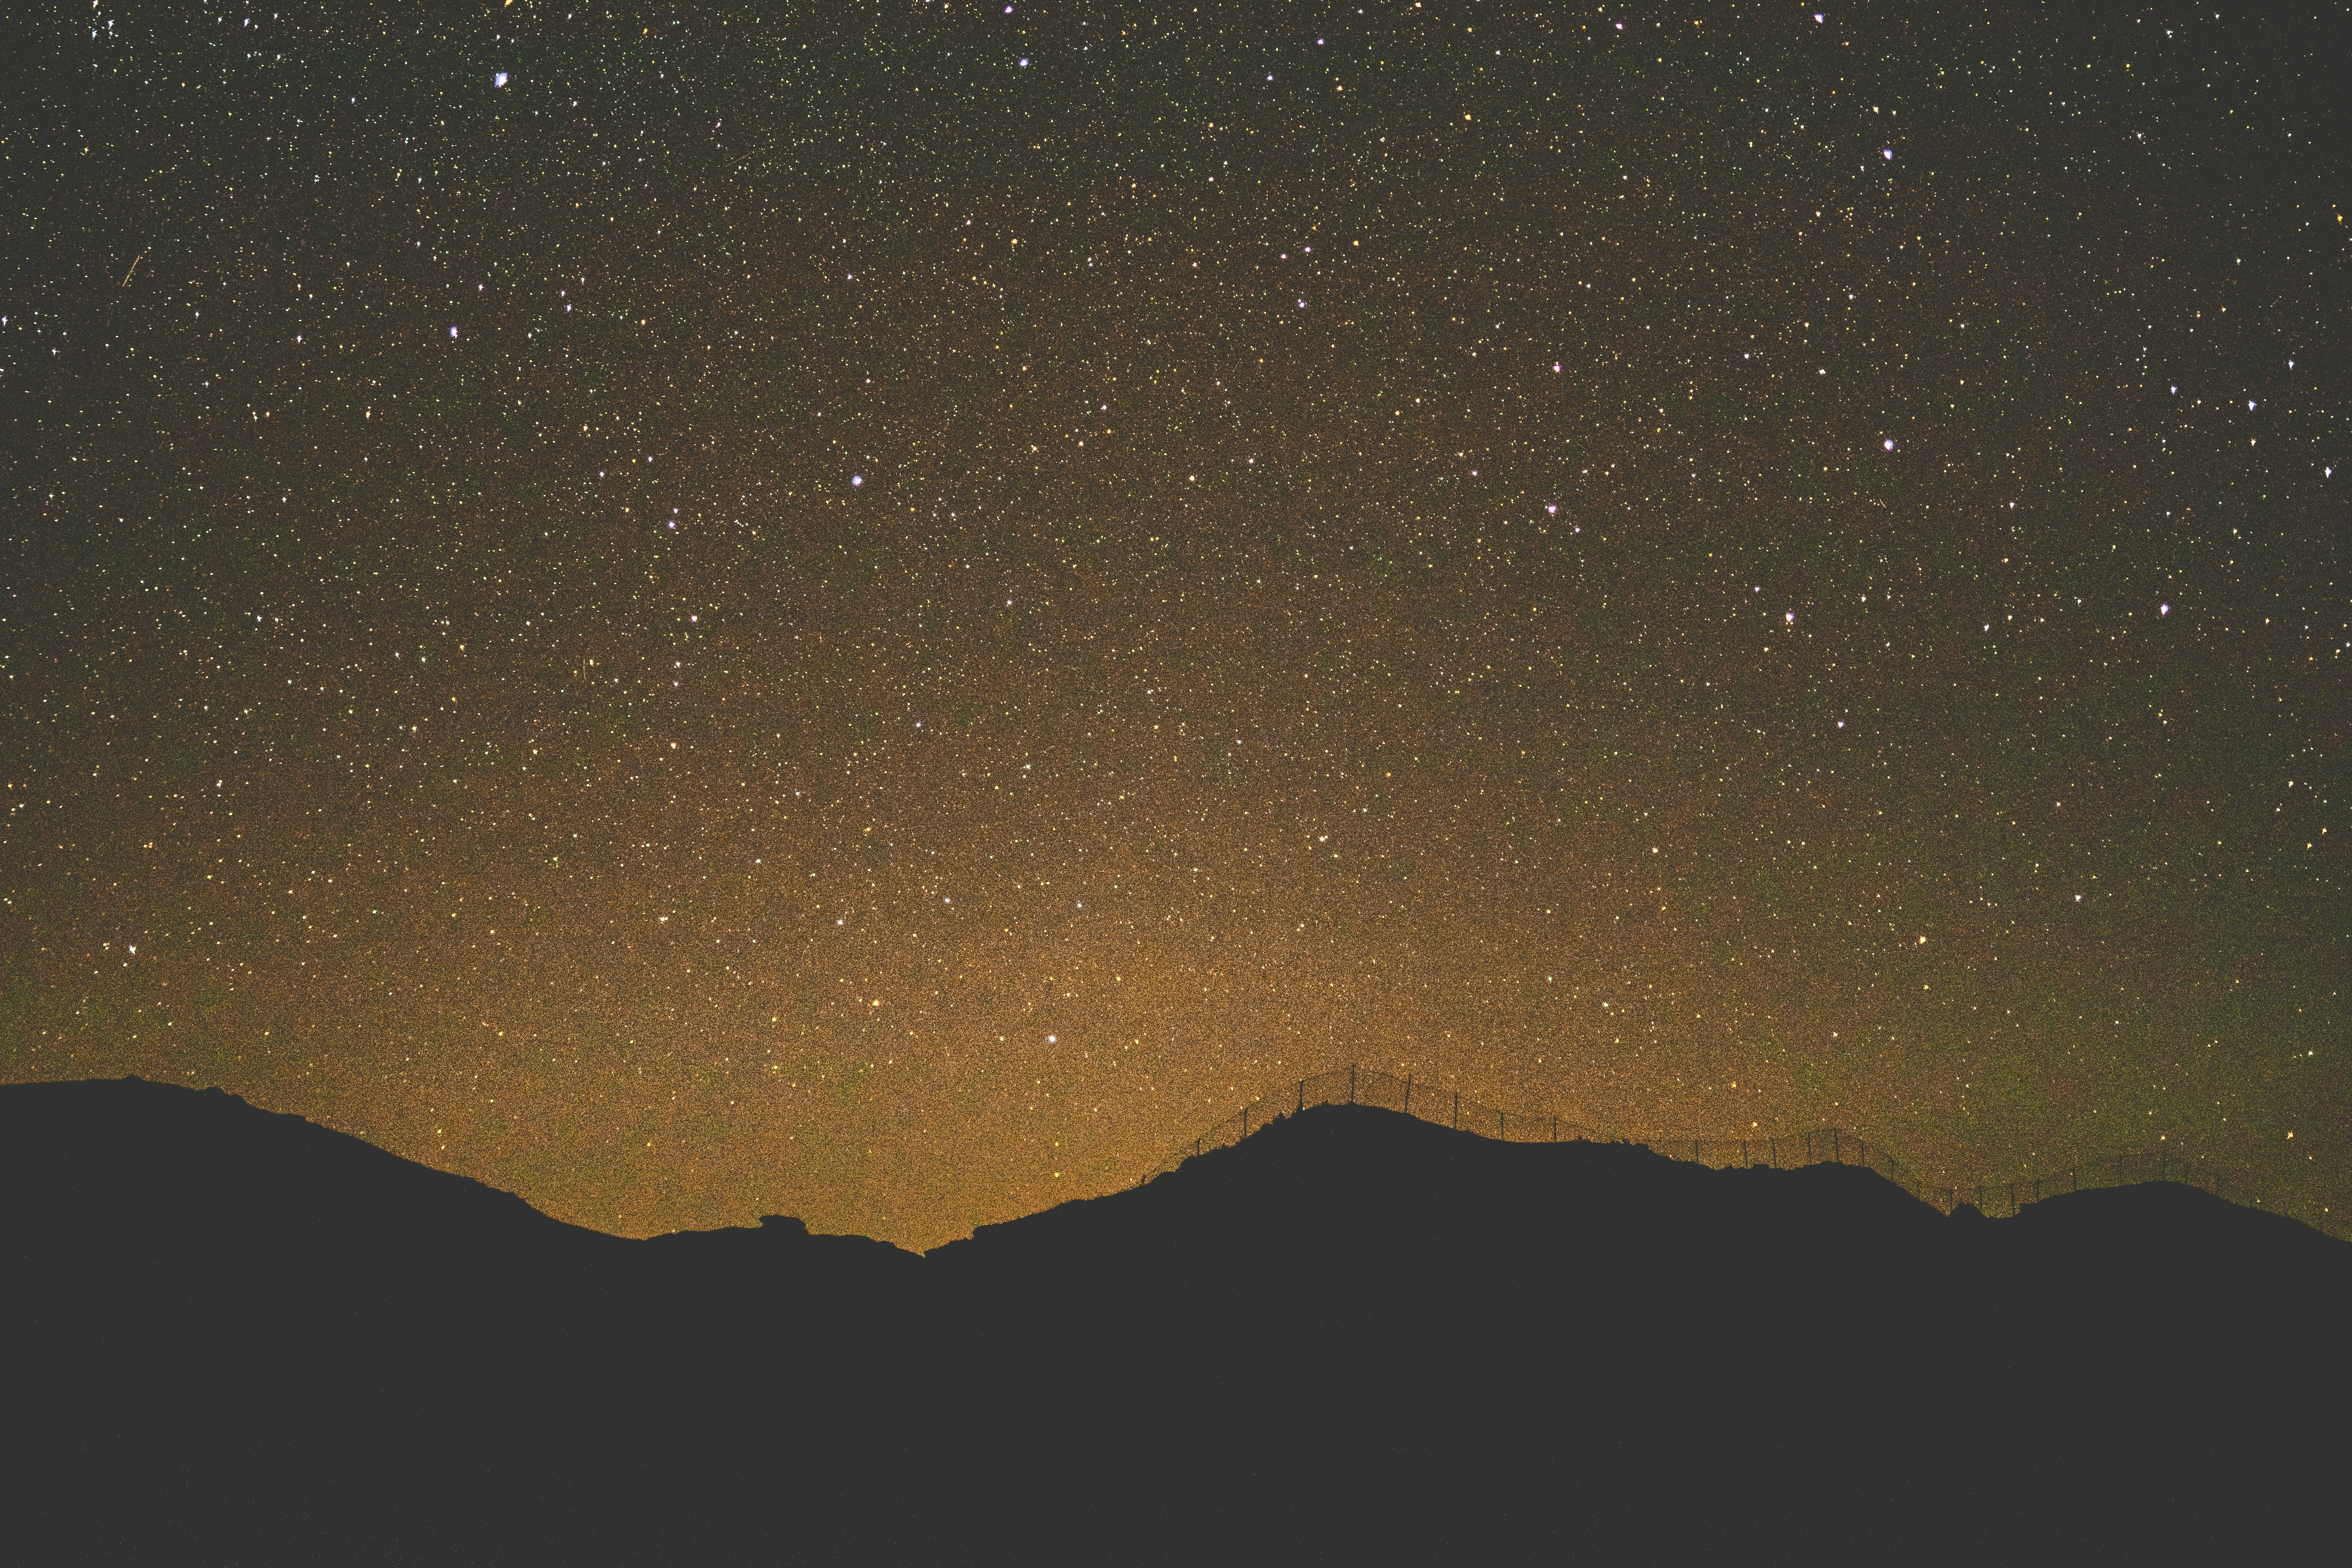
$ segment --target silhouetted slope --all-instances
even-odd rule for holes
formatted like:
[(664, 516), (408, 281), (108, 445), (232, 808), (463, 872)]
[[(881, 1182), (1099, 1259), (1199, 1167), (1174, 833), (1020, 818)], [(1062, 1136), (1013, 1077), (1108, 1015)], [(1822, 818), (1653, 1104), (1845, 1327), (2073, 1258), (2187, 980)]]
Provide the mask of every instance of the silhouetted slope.
[(991, 1227), (921, 1258), (857, 1237), (810, 1237), (797, 1221), (632, 1243), (559, 1226), (514, 1199), (223, 1097), (136, 1082), (0, 1088), (12, 1558), (120, 1562), (1830, 1561), (2213, 1561), (2294, 1549), (2330, 1520), (2351, 1446), (2340, 1427), (2352, 1247), (2182, 1186), (2128, 1187), (2049, 1200), (2013, 1220), (1941, 1216), (1865, 1170), (1711, 1171), (1629, 1146), (1500, 1144), (1366, 1107), (1317, 1107), (1136, 1189)]
[(739, 1422), (768, 1460), (801, 1464), (823, 1481), (828, 1455), (857, 1447), (835, 1429), (820, 1444), (777, 1439), (778, 1423), (815, 1407), (813, 1433), (849, 1402), (848, 1369), (795, 1352), (869, 1328), (915, 1298), (907, 1279), (889, 1290), (880, 1261), (919, 1272), (920, 1258), (860, 1237), (811, 1237), (796, 1222), (640, 1244), (560, 1224), (514, 1197), (226, 1095), (131, 1080), (0, 1087), (0, 1264), (8, 1278), (5, 1473), (40, 1508), (38, 1537), (51, 1553), (82, 1562), (344, 1562), (652, 1560), (657, 1539), (680, 1540), (677, 1503), (729, 1479)]
[(16, 1475), (83, 1469), (108, 1481), (56, 1494), (79, 1508), (71, 1527), (101, 1558), (202, 1534), (214, 1495), (272, 1470), (273, 1507), (256, 1512), (249, 1528), (292, 1542), (328, 1523), (309, 1510), (336, 1469), (370, 1461), (383, 1447), (428, 1453), (431, 1411), (463, 1397), (461, 1365), (528, 1345), (538, 1321), (530, 1298), (620, 1242), (550, 1221), (510, 1195), (418, 1166), (297, 1118), (261, 1112), (231, 1096), (135, 1081), (17, 1085), (0, 1091), (0, 1251), (10, 1278), (11, 1405), (51, 1413), (36, 1429), (12, 1422), (9, 1468)]
[[(1914, 1401), (1902, 1360), (1824, 1354), (1829, 1324), (1853, 1349), (1874, 1342), (1947, 1222), (1869, 1173), (1838, 1167), (1717, 1173), (1625, 1146), (1497, 1144), (1380, 1110), (1333, 1106), (1309, 1111), (1132, 1192), (995, 1228), (933, 1256), (1000, 1308), (1067, 1324), (1035, 1379), (1071, 1402), (1071, 1425), (1107, 1421), (1121, 1401), (1150, 1413), (1133, 1427), (1150, 1459), (1128, 1451), (1101, 1464), (1076, 1494), (1114, 1499), (1111, 1513), (1150, 1510), (1121, 1498), (1125, 1475), (1194, 1471), (1223, 1515), (1311, 1548), (1328, 1508), (1297, 1507), (1303, 1498), (1339, 1505), (1368, 1538), (1439, 1556), (1528, 1522), (1632, 1548), (1692, 1519), (1684, 1484), (1723, 1497), (1699, 1458), (1735, 1406), (1786, 1425), (1810, 1408)], [(1838, 1528), (1843, 1508), (1801, 1521), (1813, 1531)]]
[[(1140, 1188), (995, 1227), (931, 1255), (959, 1286), (982, 1342), (1033, 1344), (1034, 1363), (1000, 1362), (994, 1408), (1031, 1412), (1033, 1452), (1052, 1447), (1050, 1429), (1118, 1431), (1117, 1447), (1066, 1445), (1075, 1470), (1054, 1517), (1176, 1517), (1195, 1498), (1246, 1536), (1310, 1553), (1342, 1518), (1350, 1540), (1406, 1557), (1586, 1552), (1596, 1561), (1712, 1555), (1969, 1562), (2225, 1556), (2258, 1531), (2310, 1528), (2329, 1492), (2314, 1463), (2352, 1452), (2336, 1434), (2307, 1447), (2292, 1423), (2321, 1388), (2347, 1389), (2332, 1320), (2352, 1306), (2352, 1247), (2187, 1187), (2156, 1184), (2049, 1200), (2013, 1222), (1942, 1216), (1868, 1172), (1843, 1166), (1713, 1172), (1628, 1146), (1500, 1144), (1371, 1109), (1312, 1109)], [(1021, 1463), (986, 1490), (1014, 1491)]]

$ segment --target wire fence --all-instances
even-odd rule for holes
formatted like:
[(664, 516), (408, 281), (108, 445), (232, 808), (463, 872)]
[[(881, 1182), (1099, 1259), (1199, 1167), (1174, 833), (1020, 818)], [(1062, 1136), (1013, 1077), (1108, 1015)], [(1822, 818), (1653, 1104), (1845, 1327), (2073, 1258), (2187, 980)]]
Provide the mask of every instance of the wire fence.
[(1554, 1113), (1506, 1110), (1465, 1099), (1455, 1090), (1370, 1068), (1352, 1066), (1300, 1079), (1286, 1090), (1254, 1100), (1174, 1152), (1141, 1181), (1148, 1182), (1197, 1156), (1234, 1144), (1279, 1118), (1323, 1103), (1376, 1106), (1481, 1136), (1512, 1142), (1612, 1142), (1639, 1144), (1663, 1155), (1720, 1169), (1759, 1167), (1784, 1169), (1830, 1163), (1865, 1167), (1947, 1215), (1967, 1203), (1989, 1217), (2011, 1217), (2029, 1205), (2061, 1194), (2166, 1181), (2190, 1185), (2241, 1205), (2287, 1215), (2338, 1239), (2352, 1239), (2332, 1216), (2298, 1212), (2269, 1205), (2238, 1176), (2162, 1150), (2109, 1153), (2031, 1177), (1959, 1184), (1926, 1182), (1885, 1145), (1833, 1124), (1787, 1133), (1732, 1138), (1601, 1131)]

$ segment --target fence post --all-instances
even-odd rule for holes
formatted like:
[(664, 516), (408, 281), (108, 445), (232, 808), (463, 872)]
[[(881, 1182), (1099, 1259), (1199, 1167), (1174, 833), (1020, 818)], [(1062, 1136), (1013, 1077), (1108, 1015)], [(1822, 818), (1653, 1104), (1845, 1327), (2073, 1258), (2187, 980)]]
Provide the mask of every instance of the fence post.
[(1406, 1114), (1410, 1115), (1410, 1100), (1412, 1085), (1412, 1075), (1408, 1073), (1405, 1085), (1404, 1102), (1404, 1110)]
[(1507, 1112), (1498, 1110), (1498, 1140), (1507, 1141)]
[(1769, 1146), (1769, 1152), (1768, 1157), (1772, 1167), (1777, 1169), (1777, 1136), (1768, 1141)]
[(1303, 1099), (1304, 1079), (1299, 1081), (1297, 1088), (1297, 1103), (1296, 1108), (1297, 1111), (1303, 1112)]
[(1842, 1134), (1840, 1129), (1832, 1128), (1832, 1163), (1843, 1163), (1841, 1142)]
[(1349, 1102), (1351, 1106), (1356, 1103), (1356, 1064), (1351, 1064), (1349, 1069)]
[(1196, 1157), (1202, 1152), (1202, 1139), (1196, 1137), (1195, 1145), (1195, 1153)]
[(1552, 1128), (1551, 1142), (1559, 1142), (1559, 1119), (1556, 1113), (1552, 1119)]
[(1459, 1127), (1459, 1089), (1454, 1092), (1451, 1126), (1456, 1131)]
[(1245, 1139), (1248, 1134), (1249, 1107), (1245, 1104), (1242, 1109), (1241, 1115), (1242, 1137)]

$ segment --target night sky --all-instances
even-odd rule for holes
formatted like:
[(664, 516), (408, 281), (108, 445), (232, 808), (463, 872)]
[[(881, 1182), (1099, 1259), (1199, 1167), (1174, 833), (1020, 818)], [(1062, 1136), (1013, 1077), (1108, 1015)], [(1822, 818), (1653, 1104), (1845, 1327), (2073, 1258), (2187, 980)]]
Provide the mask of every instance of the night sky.
[(2347, 726), (2352, 626), (2349, 24), (2343, 5), (1607, 6), (986, 4), (142, 5), (103, 0), (33, 18), (14, 47), (0, 170), (0, 1076), (212, 1084), (632, 1236), (788, 1215), (917, 1247), (1129, 1182), (1248, 1098), (1349, 1060), (1628, 1134), (1853, 1128), (1936, 1182), (2009, 1178), (2142, 1147), (2221, 1163), (2284, 1207), (2352, 1205)]

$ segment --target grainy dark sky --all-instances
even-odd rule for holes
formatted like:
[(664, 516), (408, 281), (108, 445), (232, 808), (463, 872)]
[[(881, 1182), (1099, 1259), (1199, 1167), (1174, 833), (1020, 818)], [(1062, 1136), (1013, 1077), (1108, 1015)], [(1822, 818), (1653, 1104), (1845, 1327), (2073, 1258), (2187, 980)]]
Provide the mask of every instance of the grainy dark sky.
[(2347, 154), (2344, 6), (1184, 5), (142, 5), (102, 0), (28, 22), (10, 71), (1, 212), (0, 1073), (212, 1083), (631, 1235), (785, 1213), (918, 1246), (1120, 1184), (1271, 1084), (1352, 1060), (1625, 1131), (1856, 1128), (1935, 1180), (2004, 1178), (2142, 1146), (2221, 1162), (2284, 1205), (2352, 1205), (2347, 1027)]

